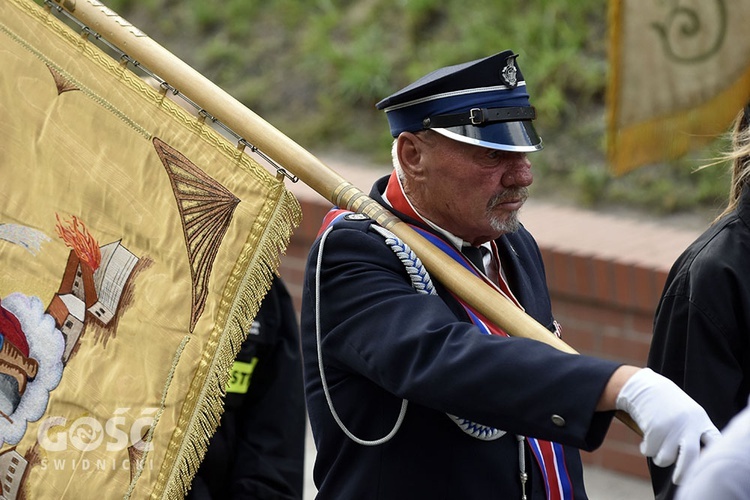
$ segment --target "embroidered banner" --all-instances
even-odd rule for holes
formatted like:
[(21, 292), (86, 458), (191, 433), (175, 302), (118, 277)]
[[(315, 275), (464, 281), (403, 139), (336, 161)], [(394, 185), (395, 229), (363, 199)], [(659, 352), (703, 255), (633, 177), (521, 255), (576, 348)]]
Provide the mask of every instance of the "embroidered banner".
[(31, 0), (0, 1), (0, 263), (0, 482), (3, 498), (64, 498), (122, 497), (182, 498), (221, 414), (221, 397), (237, 350), (248, 329), (301, 213), (298, 202), (275, 177), (231, 143)]
[(610, 31), (608, 101), (608, 153), (611, 169), (618, 175), (647, 164), (678, 158), (691, 150), (708, 143), (722, 134), (750, 98), (750, 39), (747, 35), (747, 28), (750, 23), (750, 3), (724, 0), (676, 0), (660, 2), (636, 0), (610, 0), (609, 27)]

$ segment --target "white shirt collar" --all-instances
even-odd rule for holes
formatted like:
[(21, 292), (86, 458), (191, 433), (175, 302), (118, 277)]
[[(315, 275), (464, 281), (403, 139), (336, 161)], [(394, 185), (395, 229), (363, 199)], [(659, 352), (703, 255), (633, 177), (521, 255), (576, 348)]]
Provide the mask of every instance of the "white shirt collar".
[[(460, 251), (465, 246), (472, 246), (472, 245), (459, 237), (442, 228), (425, 217), (412, 205), (408, 197), (404, 193), (404, 197), (414, 211), (425, 223), (445, 237), (454, 247)], [(492, 247), (490, 242), (486, 242), (479, 246), (488, 250), (491, 255), (492, 253)], [(384, 201), (390, 205), (392, 204), (388, 199), (386, 193), (382, 194)]]

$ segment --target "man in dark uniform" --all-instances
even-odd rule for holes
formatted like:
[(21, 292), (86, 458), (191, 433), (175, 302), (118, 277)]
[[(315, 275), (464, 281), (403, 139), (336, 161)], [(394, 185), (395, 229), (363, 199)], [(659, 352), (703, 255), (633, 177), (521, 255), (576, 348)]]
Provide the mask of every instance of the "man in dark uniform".
[(263, 301), (249, 333), (235, 361), (228, 385), (224, 412), (219, 426), (211, 441), (187, 497), (192, 500), (223, 499), (284, 500), (300, 500), (303, 495), (303, 481), (306, 419), (298, 325), (291, 298), (282, 280), (276, 277)]
[[(616, 409), (628, 411), (646, 435), (641, 450), (662, 463), (678, 462), (678, 473), (698, 455), (700, 445), (719, 436), (703, 410), (671, 382), (651, 371), (582, 355), (565, 354), (541, 342), (508, 336), (426, 274), (408, 248), (364, 216), (333, 209), (310, 252), (303, 295), (302, 328), (306, 397), (317, 453), (313, 476), (321, 499), (555, 499), (586, 498), (578, 448), (592, 450), (601, 444)], [(527, 154), (543, 147), (531, 123), (535, 115), (514, 53), (507, 51), (475, 61), (437, 70), (378, 103), (385, 110), (394, 139), (394, 173), (375, 183), (370, 196), (386, 207), (550, 330), (550, 335), (560, 334), (552, 313), (541, 256), (535, 241), (516, 218), (533, 179)]]

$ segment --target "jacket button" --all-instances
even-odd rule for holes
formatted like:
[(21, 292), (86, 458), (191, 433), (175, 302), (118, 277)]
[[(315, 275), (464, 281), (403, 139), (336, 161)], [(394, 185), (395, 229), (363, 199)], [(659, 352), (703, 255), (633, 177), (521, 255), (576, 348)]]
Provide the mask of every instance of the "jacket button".
[(566, 423), (565, 419), (559, 415), (555, 414), (551, 417), (553, 424), (559, 427), (563, 427), (567, 424)]

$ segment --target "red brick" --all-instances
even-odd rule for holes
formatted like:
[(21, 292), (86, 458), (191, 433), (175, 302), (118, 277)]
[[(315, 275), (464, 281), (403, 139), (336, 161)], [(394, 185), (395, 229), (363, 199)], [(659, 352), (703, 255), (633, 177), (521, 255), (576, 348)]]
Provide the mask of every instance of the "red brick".
[(625, 362), (642, 366), (646, 363), (649, 347), (649, 343), (637, 338), (611, 335), (605, 335), (603, 338), (603, 352), (607, 353), (607, 357)]
[(594, 292), (599, 301), (603, 302), (611, 300), (614, 296), (614, 283), (613, 272), (611, 262), (596, 258), (591, 258), (594, 278)]
[(562, 339), (575, 350), (583, 354), (592, 354), (600, 352), (599, 339), (591, 329), (571, 327), (563, 324), (562, 327)]
[(602, 333), (604, 326), (614, 328), (620, 330), (624, 330), (629, 326), (628, 317), (618, 309), (607, 303), (580, 302), (571, 300), (557, 301), (553, 298), (553, 311), (560, 311), (573, 318), (578, 322), (585, 322), (591, 324), (595, 324), (599, 326), (599, 332)]
[(633, 316), (632, 331), (634, 332), (648, 337), (647, 342), (650, 343), (653, 330), (653, 325), (655, 309), (653, 309), (642, 314), (637, 314)]
[(570, 256), (571, 260), (573, 274), (574, 292), (579, 294), (583, 297), (591, 299), (596, 299), (594, 276), (593, 268), (591, 260), (589, 256), (578, 254), (574, 254)]
[(621, 262), (613, 262), (612, 265), (614, 281), (614, 286), (615, 294), (614, 299), (617, 304), (624, 307), (631, 307), (633, 304), (633, 286), (632, 265)]
[(642, 267), (633, 267), (633, 281), (635, 306), (642, 310), (648, 311), (653, 310), (659, 298), (660, 292), (655, 285), (653, 271)]
[(287, 261), (283, 261), (279, 269), (279, 273), (283, 278), (286, 283), (292, 285), (302, 285), (304, 278), (304, 266), (289, 265)]
[(557, 252), (553, 252), (551, 256), (553, 265), (555, 270), (554, 279), (549, 283), (550, 289), (562, 294), (574, 293), (572, 276), (572, 267), (570, 264), (569, 256), (566, 254)]
[(666, 271), (660, 270), (653, 270), (654, 276), (654, 286), (658, 289), (660, 294), (663, 292), (664, 285), (665, 285), (668, 274)]
[(540, 250), (545, 269), (546, 279), (549, 288), (550, 284), (556, 280), (556, 276), (557, 270), (554, 264), (553, 254), (553, 250), (545, 247), (546, 248), (540, 248)]

